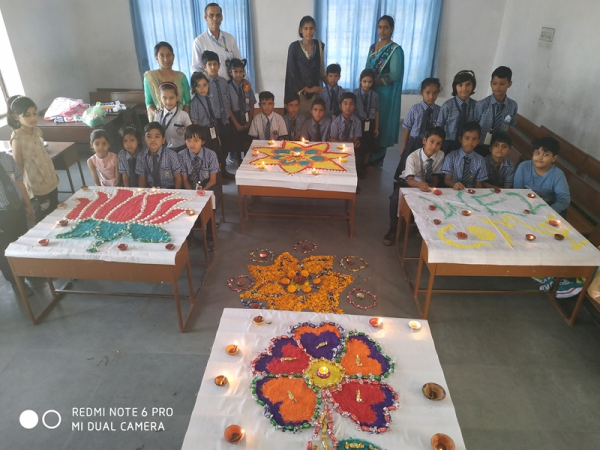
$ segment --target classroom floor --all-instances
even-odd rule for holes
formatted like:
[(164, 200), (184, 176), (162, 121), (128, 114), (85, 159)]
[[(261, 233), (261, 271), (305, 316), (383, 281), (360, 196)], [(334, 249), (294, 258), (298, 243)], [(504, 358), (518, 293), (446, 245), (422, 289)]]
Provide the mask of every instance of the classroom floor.
[[(65, 450), (93, 449), (173, 450), (181, 447), (223, 308), (242, 308), (239, 297), (227, 287), (226, 279), (247, 272), (248, 253), (260, 247), (279, 253), (292, 250), (295, 243), (306, 238), (318, 244), (317, 254), (358, 255), (370, 263), (353, 284), (378, 294), (378, 307), (363, 312), (347, 303), (344, 293), (339, 299), (345, 313), (397, 317), (416, 317), (416, 309), (392, 247), (384, 247), (381, 241), (388, 228), (387, 213), (393, 173), (398, 161), (397, 149), (391, 149), (384, 170), (373, 171), (361, 182), (362, 192), (357, 198), (355, 237), (350, 241), (344, 221), (279, 218), (252, 218), (244, 235), (239, 234), (235, 183), (226, 184), (226, 222), (218, 228), (218, 252), (208, 275), (186, 334), (179, 333), (172, 301), (163, 299), (69, 295), (64, 297), (40, 325), (33, 326), (8, 283), (0, 276), (0, 449), (24, 449)], [(588, 304), (581, 310), (576, 325), (570, 328), (543, 295), (458, 295), (438, 294), (433, 297), (429, 319), (436, 347), (468, 449), (505, 450), (541, 448), (546, 450), (599, 448), (600, 432), (596, 422), (600, 414), (600, 328), (595, 310)], [(151, 418), (162, 423), (165, 431), (119, 431), (118, 426), (127, 417), (73, 417), (73, 408), (108, 408), (173, 408), (172, 416)], [(40, 415), (51, 409), (60, 412), (63, 423), (51, 431), (40, 424), (31, 431), (19, 426), (19, 415), (30, 408)], [(464, 279), (440, 280), (440, 286), (509, 286), (532, 288), (534, 282), (528, 279)], [(110, 289), (117, 292), (170, 293), (170, 286), (139, 283), (111, 283)], [(117, 431), (72, 431), (72, 424), (81, 421), (95, 423), (100, 428), (111, 422)], [(281, 200), (268, 202), (283, 208), (301, 209), (310, 207), (307, 201), (297, 201), (292, 208)], [(107, 282), (76, 282), (76, 288), (106, 288)], [(196, 284), (205, 275), (203, 265), (193, 265)], [(199, 245), (192, 249), (192, 259), (201, 261), (204, 255)], [(327, 203), (317, 206), (323, 210), (340, 208), (339, 203)], [(56, 422), (56, 415), (50, 413), (45, 421), (52, 427)], [(411, 250), (417, 252), (419, 243), (413, 234)], [(409, 263), (409, 272), (414, 276), (417, 263)], [(66, 188), (66, 176), (60, 171), (62, 189)], [(49, 295), (44, 287), (35, 291), (40, 296)], [(132, 423), (151, 419), (134, 416)], [(199, 447), (210, 448), (210, 443), (199, 443)]]

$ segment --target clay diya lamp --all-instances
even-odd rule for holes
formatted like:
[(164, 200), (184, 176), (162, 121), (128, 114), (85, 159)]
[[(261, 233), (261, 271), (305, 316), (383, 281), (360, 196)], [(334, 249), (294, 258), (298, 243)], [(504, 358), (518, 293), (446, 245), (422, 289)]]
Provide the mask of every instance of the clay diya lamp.
[(245, 282), (242, 278), (241, 280), (238, 280), (237, 283), (238, 286), (244, 286)]
[(527, 197), (531, 198), (535, 198), (536, 196), (537, 195), (533, 193), (529, 193), (528, 195), (527, 193)]
[(274, 143), (274, 141), (273, 140), (269, 140), (268, 143), (269, 145), (273, 145)]
[(467, 233), (463, 232), (457, 232), (457, 234), (456, 234), (459, 239), (463, 239), (463, 240), (468, 238), (468, 237)]
[(525, 214), (531, 214), (531, 211), (527, 209), (524, 209), (523, 212)]
[(205, 191), (203, 190), (197, 190), (196, 193), (198, 196), (203, 196), (205, 195)]
[(191, 216), (195, 215), (195, 211), (191, 209), (190, 209), (186, 211), (187, 215)]
[(313, 175), (317, 175), (318, 174), (318, 170), (315, 168), (313, 168), (312, 167), (311, 172)]
[(354, 264), (354, 260), (351, 258), (347, 258), (346, 260), (347, 264), (352, 265)]
[(434, 219), (433, 222), (434, 224), (439, 225), (443, 222), (439, 219)]
[(298, 285), (301, 286), (305, 284), (308, 278), (302, 275), (298, 275), (296, 276), (295, 276), (293, 281)]
[(434, 450), (455, 450), (455, 444), (453, 440), (448, 436), (442, 433), (438, 433), (433, 435), (431, 439), (431, 444)]
[(83, 185), (81, 188), (82, 190), (86, 191), (90, 188), (86, 185)]
[(255, 316), (253, 319), (253, 323), (256, 325), (263, 325), (265, 321), (263, 316), (258, 315), (260, 316)]
[(470, 194), (474, 194), (477, 192), (473, 189), (469, 189), (466, 191)]
[(534, 241), (536, 238), (537, 237), (533, 234), (526, 234), (525, 236), (528, 241)]
[(554, 220), (549, 220), (549, 224), (552, 226), (556, 227), (560, 225), (560, 220), (556, 220), (552, 219)]
[(414, 331), (420, 331), (422, 327), (421, 323), (415, 320), (411, 320), (408, 324), (410, 328)]
[(501, 191), (501, 189), (499, 188), (494, 188), (494, 192), (496, 193), (500, 193)]
[(434, 189), (433, 193), (436, 195), (442, 195), (442, 191), (439, 189)]
[(429, 205), (429, 210), (433, 211), (437, 209), (438, 208), (434, 205)]
[(340, 158), (340, 162), (342, 163), (346, 163), (347, 162), (347, 158), (342, 158), (344, 157)]
[(238, 345), (236, 344), (231, 344), (227, 346), (225, 350), (227, 354), (232, 356), (238, 353), (239, 349)]
[(338, 145), (337, 148), (340, 149), (345, 149), (345, 145)]
[(128, 246), (128, 244), (124, 243), (122, 243), (117, 246), (117, 247), (120, 251), (124, 251), (127, 250)]
[(558, 234), (554, 234), (554, 239), (560, 241), (564, 240), (564, 235), (560, 234), (556, 233)]
[(222, 375), (218, 375), (215, 379), (214, 381), (217, 386), (223, 386), (227, 384), (228, 382), (228, 380), (226, 376)]
[(239, 425), (231, 425), (225, 429), (224, 435), (225, 439), (230, 443), (238, 443), (244, 438), (245, 432)]
[(265, 259), (263, 258), (267, 258), (268, 254), (264, 252), (260, 252), (262, 253), (259, 253), (259, 257)]
[(292, 156), (296, 157), (300, 157), (302, 154), (302, 152), (300, 151), (292, 151)]
[(324, 379), (329, 378), (330, 374), (330, 373), (329, 369), (325, 366), (321, 366), (317, 371), (317, 376), (320, 378)]
[(68, 220), (63, 219), (63, 220), (58, 221), (57, 224), (62, 227), (64, 227), (68, 225)]
[(66, 209), (67, 205), (67, 204), (63, 202), (64, 203), (60, 203), (57, 205), (57, 209)]
[(171, 251), (175, 249), (175, 245), (171, 243), (167, 244), (165, 246), (166, 249)]
[(50, 240), (46, 238), (47, 239), (42, 239), (38, 241), (38, 242), (40, 246), (44, 246), (44, 247), (48, 245), (50, 241)]
[(463, 210), (462, 213), (462, 215), (467, 216), (469, 216), (473, 213), (469, 210)]
[(372, 318), (370, 320), (369, 318), (369, 322), (373, 327), (380, 328), (381, 328), (383, 324), (380, 318)]
[(254, 303), (251, 305), (251, 309), (260, 309), (260, 305), (256, 303)]
[(441, 401), (446, 397), (446, 393), (443, 387), (438, 384), (429, 382), (423, 385), (422, 391), (426, 398), (433, 401)]
[(252, 154), (254, 156), (258, 156), (259, 154), (259, 152), (257, 151), (253, 151)]

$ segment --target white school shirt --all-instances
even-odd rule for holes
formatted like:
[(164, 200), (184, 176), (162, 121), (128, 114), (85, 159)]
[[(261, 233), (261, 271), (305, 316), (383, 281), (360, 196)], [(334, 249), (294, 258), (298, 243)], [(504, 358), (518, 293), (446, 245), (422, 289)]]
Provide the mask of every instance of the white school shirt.
[(175, 107), (171, 112), (172, 113), (176, 110), (174, 118), (172, 115), (166, 116), (163, 121), (163, 116), (170, 112), (163, 109), (156, 114), (154, 120), (158, 122), (166, 128), (165, 135), (167, 146), (168, 148), (173, 150), (185, 145), (185, 131), (186, 127), (192, 124), (188, 113)]
[(207, 50), (217, 53), (219, 57), (220, 65), (218, 75), (228, 80), (230, 79), (229, 73), (225, 62), (234, 58), (242, 59), (236, 40), (231, 34), (221, 30), (218, 41), (208, 29), (194, 40), (194, 47), (192, 53), (192, 64), (190, 70), (192, 74), (195, 72), (202, 72), (206, 73), (203, 67), (202, 60), (202, 53)]
[[(271, 122), (271, 140), (279, 140), (281, 136), (287, 135), (288, 131), (283, 117), (277, 113), (273, 112), (268, 118)], [(248, 134), (261, 140), (265, 140), (264, 128), (267, 120), (267, 117), (262, 112), (253, 118)]]
[[(425, 154), (422, 148), (421, 148), (409, 155), (406, 162), (405, 169), (402, 173), (401, 178), (405, 179), (409, 176), (414, 176), (415, 181), (424, 181), (427, 161), (428, 158)], [(433, 160), (432, 166), (433, 174), (440, 174), (444, 159), (445, 154), (441, 151), (438, 151), (431, 156)]]

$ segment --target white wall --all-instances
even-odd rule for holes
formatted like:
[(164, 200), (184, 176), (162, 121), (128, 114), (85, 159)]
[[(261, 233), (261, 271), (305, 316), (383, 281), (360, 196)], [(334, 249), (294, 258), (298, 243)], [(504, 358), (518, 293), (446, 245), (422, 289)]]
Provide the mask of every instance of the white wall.
[[(600, 3), (596, 0), (583, 0), (568, 2), (557, 0), (508, 0), (495, 64), (509, 66), (513, 71), (513, 84), (508, 94), (518, 102), (520, 113), (538, 125), (544, 125), (590, 154), (600, 158), (600, 116), (598, 75), (600, 74), (599, 39), (596, 32), (600, 15)], [(542, 27), (556, 28), (556, 32), (552, 44), (539, 40)]]

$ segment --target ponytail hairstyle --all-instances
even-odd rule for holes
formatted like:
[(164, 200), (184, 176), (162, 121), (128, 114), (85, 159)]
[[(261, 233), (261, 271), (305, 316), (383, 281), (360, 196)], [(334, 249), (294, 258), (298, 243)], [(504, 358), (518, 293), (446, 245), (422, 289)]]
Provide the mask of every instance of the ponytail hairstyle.
[(35, 104), (30, 98), (20, 95), (16, 95), (9, 98), (7, 102), (8, 107), (8, 111), (7, 120), (9, 126), (14, 130), (20, 129), (21, 125), (18, 120), (17, 116), (25, 114), (32, 107), (37, 110), (37, 106)]
[(443, 91), (442, 90), (441, 84), (439, 79), (431, 77), (432, 78), (427, 78), (423, 80), (420, 87), (420, 91), (424, 91), (428, 86), (433, 85), (437, 86), (439, 92)]
[(247, 60), (245, 59), (234, 58), (226, 61), (226, 65), (228, 73), (231, 79), (233, 79), (233, 77), (232, 72), (234, 68), (240, 68), (244, 69), (244, 73), (247, 65)]

